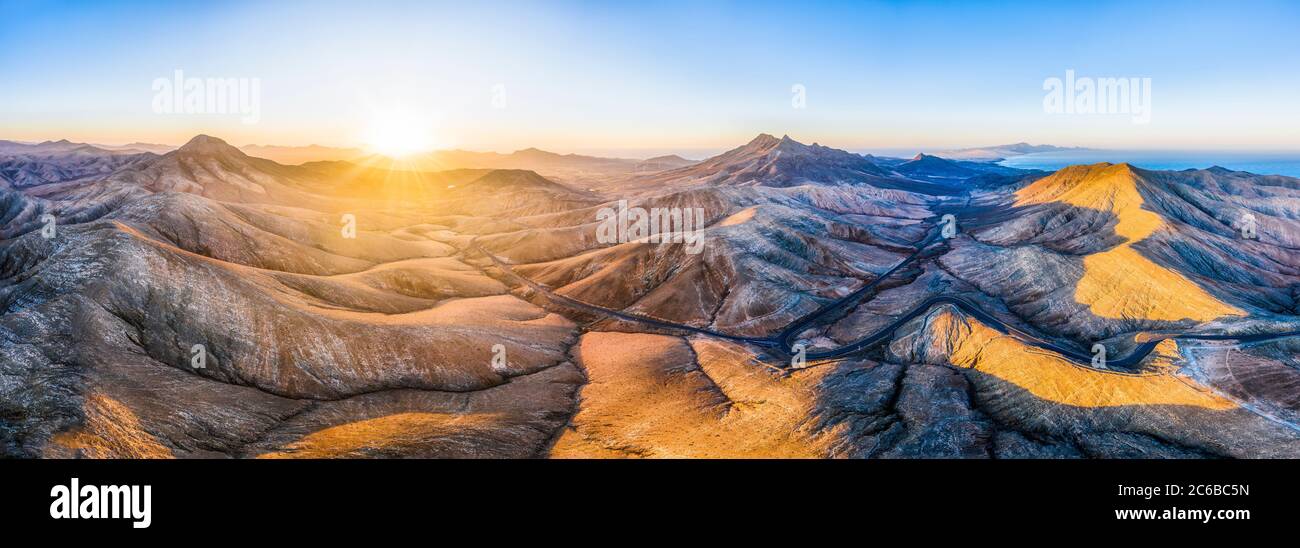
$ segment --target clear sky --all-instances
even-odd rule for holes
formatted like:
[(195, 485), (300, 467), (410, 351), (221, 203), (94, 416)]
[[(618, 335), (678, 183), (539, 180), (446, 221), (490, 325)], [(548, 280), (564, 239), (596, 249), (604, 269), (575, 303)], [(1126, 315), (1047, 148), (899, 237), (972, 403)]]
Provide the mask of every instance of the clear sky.
[[(417, 120), (433, 146), (505, 151), (532, 146), (559, 151), (700, 150), (730, 148), (762, 131), (849, 149), (970, 146), (1017, 142), (1117, 148), (1300, 150), (1300, 2), (717, 2), (495, 2), (491, 1), (417, 2), (151, 2), (0, 0), (0, 139), (64, 139), (114, 144), (137, 141), (177, 144), (202, 131), (235, 143), (362, 145), (380, 118)], [(1067, 68), (1081, 76), (1152, 78), (1151, 122), (1135, 125), (1128, 116), (1053, 115), (1043, 111), (1044, 79), (1064, 78)], [(260, 120), (247, 125), (236, 115), (154, 113), (152, 81), (178, 69), (193, 77), (260, 78)], [(806, 109), (793, 109), (791, 87), (806, 88)], [(504, 108), (494, 108), (494, 85), (504, 88)]]

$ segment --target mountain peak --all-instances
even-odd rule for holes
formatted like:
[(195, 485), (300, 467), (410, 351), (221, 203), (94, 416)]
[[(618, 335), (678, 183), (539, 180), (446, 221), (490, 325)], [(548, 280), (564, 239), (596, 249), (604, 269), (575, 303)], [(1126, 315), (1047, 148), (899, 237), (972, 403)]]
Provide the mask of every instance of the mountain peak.
[(756, 148), (770, 147), (778, 144), (782, 141), (771, 135), (766, 133), (761, 133), (753, 139), (746, 145), (747, 147)]
[(47, 140), (39, 143), (35, 143), (34, 146), (41, 147), (61, 147), (65, 148), (78, 144), (65, 139), (56, 140)]
[(858, 184), (874, 178), (878, 181), (890, 175), (863, 155), (823, 146), (803, 144), (786, 135), (779, 139), (763, 132), (746, 144), (689, 166), (666, 172), (660, 176), (666, 180), (703, 181), (718, 184), (789, 186), (810, 183), (837, 185)]
[(222, 154), (235, 153), (242, 156), (243, 153), (223, 140), (203, 134), (199, 134), (185, 144), (176, 150), (175, 152), (193, 154)]
[(464, 185), (463, 188), (478, 189), (489, 188), (499, 190), (508, 188), (517, 190), (526, 189), (538, 189), (558, 192), (571, 193), (573, 190), (561, 184), (550, 180), (534, 171), (525, 169), (495, 169)]
[(795, 140), (786, 135), (777, 142), (776, 149), (786, 153), (804, 153), (815, 152), (815, 146), (810, 146)]
[(946, 165), (956, 163), (951, 159), (945, 158), (929, 154), (922, 153), (918, 153), (908, 162), (925, 162), (931, 164), (939, 164)]
[(1062, 201), (1072, 205), (1100, 210), (1121, 210), (1129, 205), (1144, 203), (1137, 189), (1140, 177), (1136, 169), (1128, 163), (1113, 164), (1108, 162), (1067, 166), (1017, 191), (1017, 205)]
[(569, 154), (565, 155), (533, 147), (518, 150), (512, 153), (513, 156), (535, 159), (550, 159), (565, 156), (576, 156), (573, 154)]
[(644, 162), (659, 161), (679, 161), (688, 162), (692, 161), (676, 154), (666, 154), (668, 155), (654, 156), (656, 157), (647, 158)]
[(230, 146), (224, 140), (204, 134), (198, 134), (187, 142), (182, 148), (194, 146), (223, 145)]
[(787, 154), (801, 154), (815, 152), (819, 147), (806, 145), (793, 139), (789, 135), (784, 135), (779, 139), (767, 133), (762, 133), (745, 145), (734, 151), (744, 154), (767, 154), (775, 152)]

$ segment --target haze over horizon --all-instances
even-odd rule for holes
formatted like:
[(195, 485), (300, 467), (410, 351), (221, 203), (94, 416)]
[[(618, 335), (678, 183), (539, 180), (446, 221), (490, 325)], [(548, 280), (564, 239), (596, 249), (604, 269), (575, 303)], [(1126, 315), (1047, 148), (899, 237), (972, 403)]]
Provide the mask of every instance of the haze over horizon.
[[(11, 77), (0, 89), (0, 139), (179, 144), (202, 132), (239, 144), (370, 146), (376, 126), (391, 122), (421, 131), (404, 145), (506, 152), (532, 147), (563, 153), (683, 153), (697, 158), (740, 145), (762, 132), (854, 151), (963, 148), (1020, 142), (1113, 149), (1292, 150), (1300, 149), (1300, 107), (1288, 95), (1300, 85), (1295, 50), (1287, 41), (1300, 7), (1282, 2), (1254, 2), (1244, 6), (1103, 3), (1086, 11), (1059, 5), (1015, 4), (875, 3), (802, 7), (768, 3), (629, 5), (487, 2), (471, 5), (396, 2), (359, 9), (340, 3), (240, 3), (219, 7), (192, 2), (93, 3), (31, 1), (5, 3), (0, 16), (23, 23), (0, 36), (0, 65)], [(1067, 69), (1082, 77), (1151, 78), (1151, 123), (1135, 124), (1125, 115), (1068, 116), (1044, 113), (1044, 79), (1065, 77)], [(178, 70), (197, 78), (253, 78), (260, 80), (260, 113), (255, 124), (232, 114), (159, 114), (153, 110), (153, 82)], [(803, 108), (793, 107), (793, 86), (805, 90)]]

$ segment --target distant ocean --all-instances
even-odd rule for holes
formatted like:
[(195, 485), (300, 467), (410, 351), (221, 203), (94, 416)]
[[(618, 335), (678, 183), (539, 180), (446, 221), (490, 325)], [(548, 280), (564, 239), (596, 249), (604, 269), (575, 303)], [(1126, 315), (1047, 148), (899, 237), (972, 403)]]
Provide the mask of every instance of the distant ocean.
[(1008, 158), (999, 163), (1012, 167), (1030, 169), (1056, 170), (1069, 165), (1105, 162), (1116, 163), (1128, 163), (1145, 169), (1164, 170), (1202, 169), (1217, 165), (1228, 169), (1258, 174), (1281, 175), (1300, 177), (1300, 152), (1288, 153), (1271, 153), (1184, 151), (1079, 150), (1038, 153)]

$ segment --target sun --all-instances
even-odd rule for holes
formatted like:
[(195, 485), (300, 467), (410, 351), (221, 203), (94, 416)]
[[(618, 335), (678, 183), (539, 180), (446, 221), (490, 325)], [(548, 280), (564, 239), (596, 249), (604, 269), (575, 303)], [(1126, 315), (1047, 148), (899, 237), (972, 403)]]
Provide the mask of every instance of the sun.
[(399, 158), (430, 150), (432, 146), (431, 132), (428, 124), (422, 122), (420, 117), (407, 113), (397, 112), (390, 112), (376, 115), (371, 121), (365, 140), (368, 148), (374, 152), (393, 158)]

